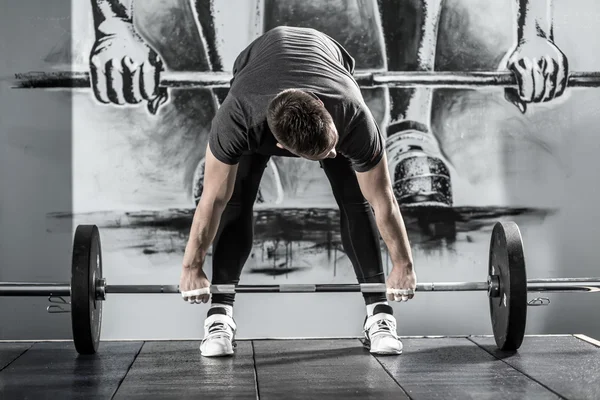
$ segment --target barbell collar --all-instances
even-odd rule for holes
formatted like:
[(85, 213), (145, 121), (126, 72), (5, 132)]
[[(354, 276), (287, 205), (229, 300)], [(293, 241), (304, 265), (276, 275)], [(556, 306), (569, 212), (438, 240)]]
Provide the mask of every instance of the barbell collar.
[[(354, 76), (358, 84), (362, 87), (378, 87), (382, 86), (395, 87), (469, 88), (494, 87), (517, 87), (517, 81), (512, 71), (468, 71), (462, 72), (440, 71), (385, 71), (383, 72), (357, 72)], [(59, 72), (32, 72), (15, 74), (14, 88), (30, 89), (43, 88), (91, 88), (90, 73), (81, 71), (61, 71)], [(165, 71), (161, 73), (160, 86), (167, 88), (225, 88), (230, 86), (232, 74), (221, 72), (179, 72)], [(569, 73), (567, 87), (600, 87), (600, 72), (596, 71), (587, 72), (579, 71)]]

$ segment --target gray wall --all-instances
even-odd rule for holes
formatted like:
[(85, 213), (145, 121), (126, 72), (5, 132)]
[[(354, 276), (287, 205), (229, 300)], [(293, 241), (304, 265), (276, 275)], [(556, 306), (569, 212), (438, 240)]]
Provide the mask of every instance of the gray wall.
[[(74, 220), (55, 218), (57, 212), (107, 211), (118, 215), (119, 224), (128, 222), (122, 211), (189, 207), (187, 192), (181, 187), (181, 177), (175, 166), (157, 170), (153, 151), (129, 155), (131, 143), (123, 144), (118, 135), (137, 126), (148, 127), (155, 123), (142, 112), (97, 108), (87, 92), (26, 91), (16, 91), (4, 78), (1, 87), (0, 126), (0, 281), (68, 281), (72, 230), (71, 223), (92, 222), (106, 223), (108, 216), (77, 214)], [(595, 89), (573, 90), (564, 102), (538, 108), (524, 117), (508, 110), (487, 126), (482, 121), (491, 97), (501, 94), (472, 94), (472, 109), (462, 118), (449, 118), (445, 129), (460, 132), (469, 123), (490, 129), (482, 136), (512, 135), (523, 139), (512, 153), (496, 153), (497, 173), (508, 170), (522, 178), (490, 180), (491, 184), (473, 185), (467, 174), (456, 180), (461, 204), (473, 204), (501, 192), (502, 204), (549, 207), (559, 212), (533, 222), (524, 218), (522, 223), (530, 277), (599, 276), (595, 250), (600, 214), (597, 210), (597, 154), (600, 144), (596, 129), (600, 120), (600, 96)], [(73, 12), (63, 0), (25, 0), (18, 3), (3, 0), (0, 28), (1, 46), (0, 77), (9, 78), (14, 72), (68, 68), (71, 63), (81, 65), (90, 39), (89, 12), (81, 1)], [(235, 311), (240, 337), (317, 336), (360, 335), (364, 309), (361, 297), (352, 295), (239, 295)], [(111, 296), (105, 304), (103, 338), (199, 338), (207, 307), (186, 305), (178, 296)], [(490, 334), (487, 298), (481, 293), (453, 294), (421, 294), (408, 304), (394, 304), (401, 335)], [(105, 247), (105, 272), (110, 283), (178, 283), (181, 253), (164, 248), (164, 242), (184, 240), (174, 232), (151, 231), (152, 241), (162, 243), (158, 254), (142, 255), (131, 248), (130, 230), (106, 230), (103, 236)], [(599, 70), (600, 62), (595, 51), (600, 5), (595, 0), (555, 1), (555, 41), (567, 53), (572, 70)], [(599, 295), (563, 295), (551, 295), (551, 307), (529, 308), (528, 333), (581, 333), (600, 338)], [(0, 339), (35, 339), (68, 338), (70, 334), (69, 314), (47, 315), (43, 298), (1, 298), (0, 303)], [(461, 245), (432, 252), (416, 248), (415, 257), (420, 281), (485, 280), (487, 242), (477, 232), (478, 246)], [(308, 274), (274, 278), (244, 275), (245, 283), (294, 282), (353, 282), (349, 265), (342, 260), (335, 278), (326, 270), (313, 269)], [(159, 172), (158, 184), (148, 190), (148, 171)], [(247, 21), (228, 19), (228, 23), (249, 29)], [(328, 263), (326, 256), (315, 256), (314, 263)], [(493, 130), (513, 117), (504, 130)], [(228, 10), (239, 12), (243, 1)], [(235, 52), (223, 56), (229, 64)], [(471, 0), (480, 7), (488, 2)]]
[[(15, 2), (3, 0), (0, 28), (1, 45), (0, 73), (0, 183), (0, 281), (67, 281), (70, 275), (68, 268), (70, 256), (71, 231), (54, 232), (47, 226), (47, 214), (56, 211), (70, 211), (72, 207), (72, 177), (71, 136), (72, 108), (69, 93), (19, 91), (12, 89), (10, 80), (16, 72), (48, 70), (48, 63), (43, 59), (57, 43), (67, 43), (66, 51), (70, 54), (71, 20), (70, 3), (60, 0)], [(17, 339), (26, 338), (57, 338), (70, 336), (70, 324), (67, 315), (57, 317), (46, 314), (46, 298), (0, 298), (0, 337)]]

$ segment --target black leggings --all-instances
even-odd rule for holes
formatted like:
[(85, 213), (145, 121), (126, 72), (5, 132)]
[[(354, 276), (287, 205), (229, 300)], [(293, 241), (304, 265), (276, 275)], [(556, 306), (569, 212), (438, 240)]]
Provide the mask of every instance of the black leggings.
[[(362, 194), (356, 176), (348, 159), (338, 154), (337, 158), (322, 160), (321, 164), (330, 182), (337, 203), (340, 209), (341, 235), (343, 247), (353, 266), (359, 283), (385, 283), (385, 276), (383, 271), (379, 235), (371, 207)], [(213, 244), (213, 267), (212, 284), (238, 284), (243, 267), (249, 256), (253, 245), (254, 224), (253, 219), (253, 207), (258, 191), (261, 179), (270, 157), (265, 155), (254, 154), (243, 156), (240, 161), (233, 194), (222, 215), (220, 225)], [(212, 294), (212, 302), (233, 305), (235, 294)], [(366, 304), (387, 300), (384, 293), (363, 293)]]

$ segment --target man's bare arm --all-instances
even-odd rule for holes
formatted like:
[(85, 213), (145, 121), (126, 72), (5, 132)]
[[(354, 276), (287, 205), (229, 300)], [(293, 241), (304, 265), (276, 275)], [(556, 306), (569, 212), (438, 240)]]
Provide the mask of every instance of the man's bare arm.
[(226, 165), (215, 158), (207, 144), (205, 163), (205, 168), (203, 186), (203, 192), (195, 212), (190, 233), (190, 244), (195, 245), (200, 254), (201, 258), (204, 259), (215, 237), (220, 221), (221, 216), (233, 192), (238, 165)]
[(374, 168), (367, 172), (357, 173), (358, 180), (362, 193), (373, 208), (378, 229), (388, 249), (394, 268), (412, 269), (413, 265), (413, 260), (409, 242), (406, 230), (399, 206), (393, 193), (387, 165), (387, 159), (386, 154)]

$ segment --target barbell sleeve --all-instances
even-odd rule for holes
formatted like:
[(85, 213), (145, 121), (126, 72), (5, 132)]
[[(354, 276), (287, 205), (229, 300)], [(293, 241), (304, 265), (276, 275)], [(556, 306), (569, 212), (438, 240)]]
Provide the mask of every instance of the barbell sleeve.
[(68, 283), (42, 283), (20, 282), (0, 282), (0, 296), (7, 297), (49, 296), (58, 296), (56, 297), (64, 296), (66, 297), (71, 295), (70, 286)]
[[(439, 71), (389, 71), (385, 72), (357, 72), (354, 76), (358, 84), (362, 87), (391, 86), (396, 87), (410, 87), (421, 86), (443, 88), (511, 87), (517, 87), (517, 81), (512, 71), (469, 71), (461, 72)], [(91, 84), (89, 73), (81, 71), (62, 71), (58, 72), (32, 72), (15, 74), (14, 88), (28, 89), (45, 88), (90, 88)], [(205, 88), (228, 87), (233, 76), (229, 73), (217, 72), (179, 72), (165, 71), (161, 73), (160, 86), (168, 88)], [(567, 87), (600, 87), (600, 71), (594, 71), (584, 72), (578, 71), (569, 73)]]

